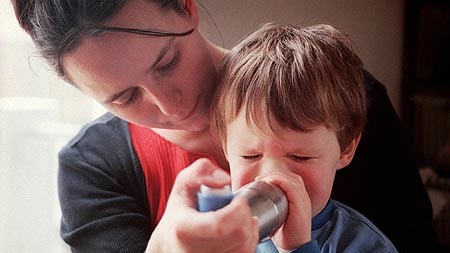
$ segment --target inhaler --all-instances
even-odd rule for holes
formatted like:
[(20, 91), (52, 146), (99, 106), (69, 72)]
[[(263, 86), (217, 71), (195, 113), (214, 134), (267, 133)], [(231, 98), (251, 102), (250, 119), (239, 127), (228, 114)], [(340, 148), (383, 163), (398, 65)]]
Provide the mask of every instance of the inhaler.
[(262, 242), (268, 239), (279, 229), (286, 219), (288, 208), (288, 204), (287, 199), (283, 191), (277, 186), (261, 181), (254, 181), (244, 186), (233, 194), (229, 186), (220, 189), (207, 187), (202, 185), (200, 191), (198, 194), (198, 208), (200, 212), (214, 211), (221, 208), (231, 202), (232, 198), (236, 196), (242, 196), (247, 198), (248, 204), (251, 210), (251, 215), (258, 217), (259, 231), (259, 241)]

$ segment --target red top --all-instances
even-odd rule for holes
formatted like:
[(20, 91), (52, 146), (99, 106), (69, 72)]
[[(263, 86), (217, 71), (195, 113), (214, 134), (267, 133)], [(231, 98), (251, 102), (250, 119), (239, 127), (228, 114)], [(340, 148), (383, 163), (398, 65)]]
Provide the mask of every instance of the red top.
[(214, 159), (208, 155), (188, 152), (168, 141), (150, 129), (129, 123), (129, 127), (132, 144), (139, 159), (144, 173), (151, 221), (154, 226), (159, 222), (164, 212), (170, 192), (173, 186), (176, 175), (182, 170), (198, 159), (204, 157), (208, 158), (214, 161)]

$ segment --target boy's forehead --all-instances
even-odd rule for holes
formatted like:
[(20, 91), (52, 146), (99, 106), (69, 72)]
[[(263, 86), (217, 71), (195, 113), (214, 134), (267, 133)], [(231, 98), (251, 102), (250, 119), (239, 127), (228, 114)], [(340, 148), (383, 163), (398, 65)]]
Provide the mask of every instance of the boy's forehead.
[(287, 140), (292, 139), (292, 136), (299, 134), (308, 134), (321, 127), (321, 125), (319, 125), (312, 127), (308, 130), (305, 131), (301, 130), (296, 130), (280, 125), (271, 113), (267, 116), (262, 113), (258, 114), (253, 113), (249, 113), (244, 110), (240, 110), (235, 119), (227, 124), (227, 130), (232, 129), (234, 133), (245, 132), (252, 134), (263, 136), (271, 138), (276, 138), (282, 140)]
[(300, 131), (278, 127), (273, 129), (273, 132), (265, 132), (253, 125), (248, 125), (245, 120), (241, 117), (230, 123), (227, 128), (227, 140), (226, 145), (229, 152), (259, 152), (270, 152), (276, 150), (277, 152), (298, 153), (308, 152), (310, 154), (318, 154), (333, 143), (337, 143), (337, 137), (335, 133), (324, 126), (318, 126), (316, 129), (308, 131)]

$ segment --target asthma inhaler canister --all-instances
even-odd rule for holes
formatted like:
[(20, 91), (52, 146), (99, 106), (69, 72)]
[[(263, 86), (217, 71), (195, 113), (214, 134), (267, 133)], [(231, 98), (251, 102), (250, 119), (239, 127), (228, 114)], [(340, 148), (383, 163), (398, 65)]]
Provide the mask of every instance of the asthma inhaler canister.
[(213, 189), (203, 186), (198, 194), (198, 201), (199, 211), (203, 212), (216, 210), (226, 205), (236, 196), (242, 196), (247, 199), (252, 215), (257, 217), (259, 221), (259, 238), (260, 242), (267, 240), (278, 230), (284, 222), (287, 216), (288, 204), (287, 199), (283, 191), (277, 186), (261, 181), (254, 181), (244, 186), (233, 194), (229, 187), (221, 189)]

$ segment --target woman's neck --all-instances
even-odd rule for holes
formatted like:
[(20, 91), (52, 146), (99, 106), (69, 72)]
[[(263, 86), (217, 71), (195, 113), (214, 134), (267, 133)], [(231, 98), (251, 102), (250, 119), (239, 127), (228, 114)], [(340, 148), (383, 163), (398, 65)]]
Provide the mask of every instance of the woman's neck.
[(168, 129), (158, 129), (156, 128), (152, 130), (167, 140), (184, 150), (195, 153), (206, 154), (212, 156), (222, 169), (229, 170), (228, 163), (222, 149), (213, 138), (210, 133), (209, 129), (201, 131), (170, 130)]
[(212, 57), (214, 64), (215, 62), (216, 69), (218, 69), (218, 67), (227, 53), (229, 52), (229, 50), (221, 47), (213, 43), (207, 39), (205, 37), (205, 42), (211, 53), (211, 57)]

